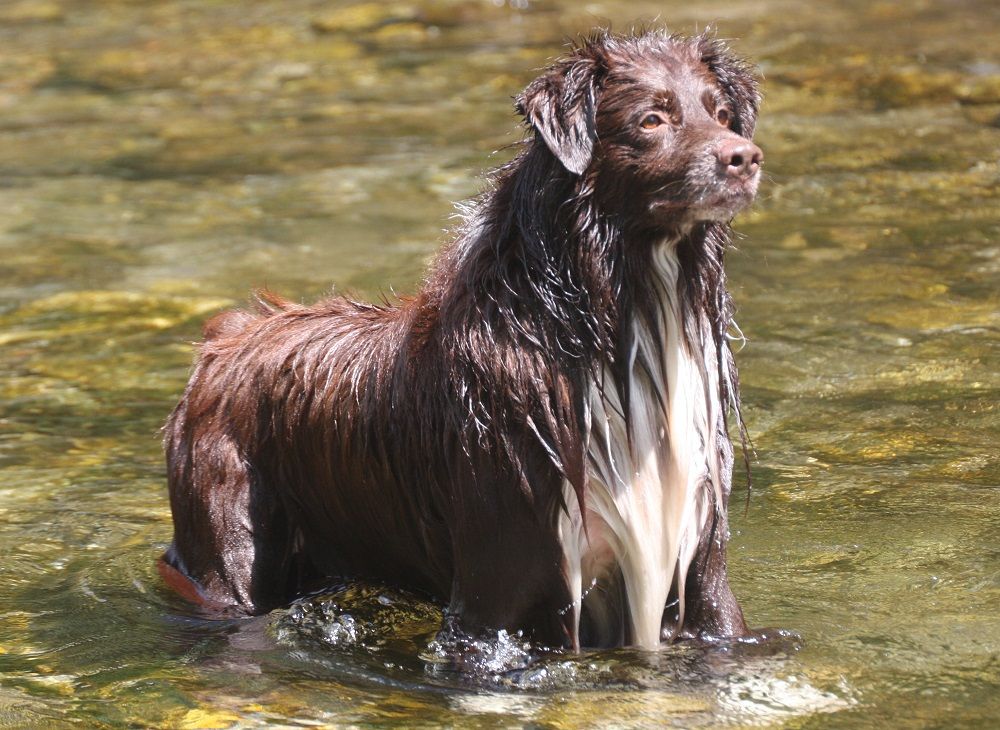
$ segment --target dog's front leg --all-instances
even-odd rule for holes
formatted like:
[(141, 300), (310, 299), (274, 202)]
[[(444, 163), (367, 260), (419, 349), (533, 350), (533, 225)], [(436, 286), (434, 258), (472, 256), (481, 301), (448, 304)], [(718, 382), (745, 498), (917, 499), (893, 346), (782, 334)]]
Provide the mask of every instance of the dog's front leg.
[[(726, 563), (726, 550), (728, 539), (728, 521), (724, 513), (714, 512), (709, 518), (710, 526), (703, 532), (695, 558), (689, 567), (685, 585), (685, 604), (683, 625), (677, 635), (685, 638), (704, 637), (743, 637), (750, 634), (740, 606), (729, 584)], [(673, 631), (676, 624), (665, 625), (662, 631), (669, 637)]]

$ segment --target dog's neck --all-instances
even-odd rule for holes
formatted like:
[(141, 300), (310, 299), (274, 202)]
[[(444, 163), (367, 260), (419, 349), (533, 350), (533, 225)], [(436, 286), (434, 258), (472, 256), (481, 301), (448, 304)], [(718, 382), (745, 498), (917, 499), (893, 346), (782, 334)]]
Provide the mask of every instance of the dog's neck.
[[(622, 639), (644, 648), (658, 647), (664, 631), (676, 631), (683, 623), (684, 580), (713, 506), (720, 504), (722, 469), (717, 443), (722, 407), (719, 388), (716, 345), (707, 322), (685, 322), (686, 318), (706, 315), (685, 307), (677, 240), (657, 242), (652, 251), (650, 281), (656, 319), (639, 316), (622, 325), (633, 328), (628, 361), (613, 372), (628, 379), (627, 388), (608, 381), (615, 377), (606, 367), (604, 383), (593, 383), (589, 397), (591, 415), (585, 517), (576, 501), (565, 495), (569, 511), (560, 516), (560, 531), (578, 641), (582, 614), (586, 614), (585, 642), (600, 645), (621, 643)], [(677, 627), (663, 627), (664, 608), (671, 594), (679, 601)], [(626, 393), (629, 403), (622, 404), (620, 393)]]

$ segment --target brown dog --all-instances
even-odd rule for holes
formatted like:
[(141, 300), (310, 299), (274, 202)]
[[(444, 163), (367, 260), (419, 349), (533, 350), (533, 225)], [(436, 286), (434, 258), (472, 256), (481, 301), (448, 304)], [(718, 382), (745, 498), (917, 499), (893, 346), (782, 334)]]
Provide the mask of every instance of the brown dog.
[(732, 311), (722, 266), (731, 217), (754, 198), (763, 154), (751, 141), (758, 107), (757, 85), (746, 66), (713, 37), (685, 39), (651, 31), (635, 37), (602, 33), (577, 46), (525, 89), (516, 106), (534, 132), (517, 158), (496, 172), (490, 190), (474, 203), (456, 240), (442, 250), (419, 294), (394, 306), (378, 306), (336, 297), (305, 308), (267, 294), (258, 312), (227, 312), (210, 321), (188, 387), (166, 426), (166, 447), (175, 536), (161, 566), (170, 584), (208, 608), (264, 613), (330, 576), (370, 577), (443, 599), (462, 628), (523, 630), (538, 642), (558, 646), (656, 645), (677, 636), (746, 634), (746, 624), (727, 582), (725, 561), (732, 462), (726, 412), (732, 411), (743, 435), (736, 370), (726, 336)]

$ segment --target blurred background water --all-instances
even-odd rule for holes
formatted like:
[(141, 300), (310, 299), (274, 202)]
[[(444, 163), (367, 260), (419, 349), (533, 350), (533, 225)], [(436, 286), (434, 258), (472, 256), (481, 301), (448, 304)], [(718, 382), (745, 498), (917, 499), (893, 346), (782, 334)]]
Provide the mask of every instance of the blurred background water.
[[(994, 0), (638, 2), (439, 0), (358, 3), (305, 0), (5, 0), (0, 6), (0, 676), (0, 725), (213, 727), (287, 725), (522, 727), (994, 727), (1000, 711), (1000, 8)], [(730, 573), (752, 624), (797, 630), (802, 639), (766, 648), (677, 646), (652, 654), (624, 651), (550, 657), (532, 665), (516, 636), (480, 647), (472, 671), (455, 672), (432, 643), (440, 609), (379, 586), (351, 586), (251, 622), (203, 622), (161, 587), (153, 565), (171, 534), (158, 429), (183, 387), (202, 319), (264, 285), (306, 302), (335, 288), (367, 296), (414, 290), (459, 201), (480, 190), (483, 170), (503, 162), (522, 135), (510, 100), (571, 37), (595, 27), (655, 20), (688, 34), (710, 25), (761, 66), (766, 97), (757, 139), (766, 152), (768, 177), (756, 208), (736, 221), (741, 237), (728, 265), (748, 345), (738, 354), (758, 460), (748, 509), (734, 508)]]

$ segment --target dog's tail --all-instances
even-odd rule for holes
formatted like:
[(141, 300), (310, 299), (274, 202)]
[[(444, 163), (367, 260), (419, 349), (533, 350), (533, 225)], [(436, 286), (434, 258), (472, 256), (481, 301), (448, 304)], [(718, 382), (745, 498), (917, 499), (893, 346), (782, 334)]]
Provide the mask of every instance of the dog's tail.
[(301, 309), (302, 305), (297, 304), (286, 298), (268, 289), (265, 288), (254, 291), (254, 300), (258, 313), (263, 316), (269, 316), (277, 313), (295, 309)]
[(220, 617), (228, 615), (236, 615), (235, 607), (213, 600), (205, 595), (200, 585), (186, 572), (173, 544), (167, 550), (157, 562), (157, 569), (165, 584), (182, 598), (197, 608), (200, 612), (213, 617)]
[(242, 334), (250, 324), (260, 319), (297, 308), (301, 306), (268, 289), (263, 289), (255, 291), (253, 302), (255, 308), (251, 311), (241, 309), (224, 311), (207, 320), (203, 326), (203, 337), (206, 342), (219, 339), (224, 339)]

